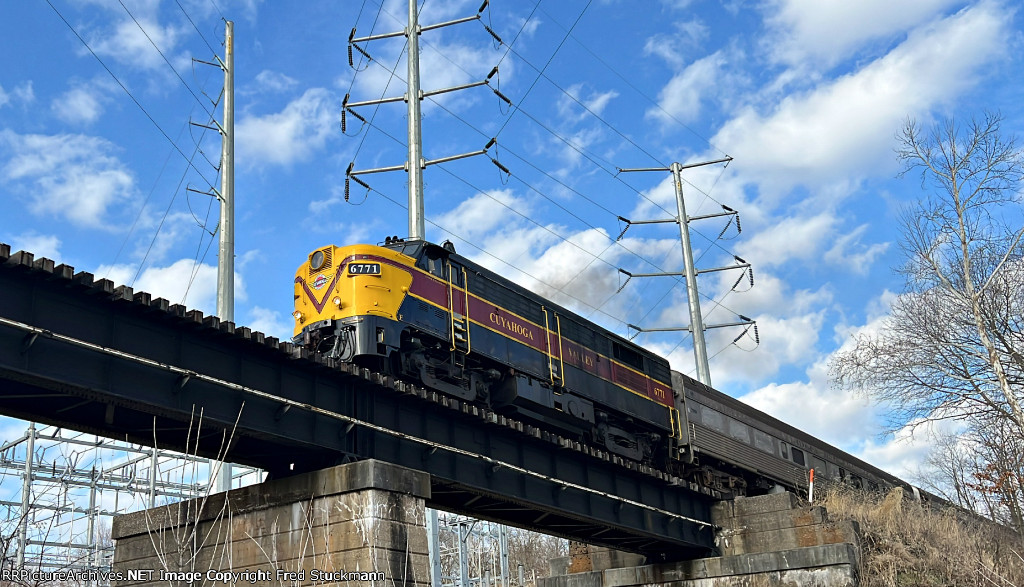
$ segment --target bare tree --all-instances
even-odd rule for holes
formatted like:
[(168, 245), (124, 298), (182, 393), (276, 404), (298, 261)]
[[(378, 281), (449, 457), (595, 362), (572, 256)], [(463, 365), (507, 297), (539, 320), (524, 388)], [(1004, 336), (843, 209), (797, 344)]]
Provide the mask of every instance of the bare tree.
[(1017, 433), (1015, 428), (1006, 422), (999, 422), (993, 425), (975, 431), (973, 435), (977, 466), (972, 475), (973, 481), (969, 484), (970, 488), (981, 496), (991, 517), (1006, 526), (1014, 529), (1024, 537), (1024, 439)]
[(891, 313), (877, 332), (860, 334), (849, 351), (839, 354), (830, 366), (837, 385), (858, 389), (894, 407), (893, 427), (941, 418), (969, 419), (980, 428), (998, 421), (1010, 424), (1019, 436), (1024, 434), (1024, 264), (1022, 209), (1020, 199), (1024, 157), (1014, 141), (1000, 133), (1001, 116), (991, 113), (963, 127), (951, 119), (926, 131), (910, 120), (901, 131), (898, 155), (906, 173), (921, 172), (922, 187), (930, 194), (902, 215), (905, 291), (893, 304)]

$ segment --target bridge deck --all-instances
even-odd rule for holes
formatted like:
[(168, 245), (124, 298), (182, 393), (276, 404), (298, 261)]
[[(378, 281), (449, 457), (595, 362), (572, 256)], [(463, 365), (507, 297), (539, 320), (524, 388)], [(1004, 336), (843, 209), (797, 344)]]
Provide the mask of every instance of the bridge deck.
[(262, 467), (277, 477), (365, 458), (379, 459), (427, 472), (432, 476), (431, 506), (652, 556), (656, 560), (678, 560), (703, 555), (714, 549), (710, 513), (711, 499), (656, 471), (617, 460), (610, 455), (427, 390), (317, 356), (258, 333), (112, 283), (22, 252), (11, 255), (8, 246), (0, 244), (0, 413), (102, 435)]

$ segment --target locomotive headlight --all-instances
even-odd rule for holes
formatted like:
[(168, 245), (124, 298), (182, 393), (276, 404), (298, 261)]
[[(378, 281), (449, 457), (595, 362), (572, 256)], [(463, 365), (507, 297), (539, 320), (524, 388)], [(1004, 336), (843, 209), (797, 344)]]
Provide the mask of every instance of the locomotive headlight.
[(325, 261), (325, 256), (323, 251), (316, 251), (313, 255), (310, 262), (311, 267), (314, 272), (321, 270), (323, 268)]
[(295, 320), (301, 322), (303, 321), (303, 313), (297, 310), (292, 314)]
[(339, 308), (343, 307), (342, 306), (342, 301), (340, 297), (335, 297), (334, 299), (333, 297), (333, 303)]

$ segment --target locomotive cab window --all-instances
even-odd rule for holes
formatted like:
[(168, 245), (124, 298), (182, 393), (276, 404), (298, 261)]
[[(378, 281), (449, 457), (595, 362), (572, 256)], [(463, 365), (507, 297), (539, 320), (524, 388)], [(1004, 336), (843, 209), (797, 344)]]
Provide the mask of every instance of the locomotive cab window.
[(445, 279), (444, 270), (444, 266), (443, 251), (437, 247), (426, 247), (422, 255), (417, 262), (417, 267), (432, 274), (438, 278)]
[(418, 241), (411, 242), (407, 242), (401, 250), (403, 254), (413, 258), (418, 258), (422, 243)]
[(465, 287), (463, 276), (463, 268), (460, 264), (452, 262), (448, 264), (448, 273), (449, 271), (448, 280), (457, 287)]

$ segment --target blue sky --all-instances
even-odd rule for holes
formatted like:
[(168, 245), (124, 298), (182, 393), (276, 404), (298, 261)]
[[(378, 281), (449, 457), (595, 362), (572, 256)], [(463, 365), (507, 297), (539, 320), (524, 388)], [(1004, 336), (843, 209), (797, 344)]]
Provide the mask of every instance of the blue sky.
[[(706, 324), (733, 322), (739, 313), (758, 320), (760, 345), (734, 328), (708, 331), (714, 386), (900, 474), (917, 465), (929, 443), (923, 437), (879, 436), (884, 408), (829, 386), (827, 359), (860, 329), (876, 327), (901, 284), (891, 268), (901, 262), (896, 218), (901, 207), (923, 195), (918, 178), (898, 178), (894, 136), (908, 116), (922, 123), (999, 109), (1010, 132), (1022, 127), (1021, 16), (1015, 2), (932, 0), (833, 2), (810, 0), (628, 2), (615, 0), (493, 1), (476, 21), (421, 35), (423, 90), (479, 81), (497, 64), (500, 72), (490, 83), (515, 105), (506, 105), (484, 86), (424, 101), (424, 153), (428, 160), (476, 150), (497, 136), (489, 154), (512, 173), (507, 176), (482, 155), (425, 170), (427, 238), (455, 240), (458, 250), (626, 336), (628, 322), (648, 328), (687, 325), (685, 288), (672, 278), (633, 279), (623, 289), (618, 267), (637, 273), (682, 269), (675, 225), (633, 226), (619, 242), (620, 216), (640, 220), (675, 215), (674, 193), (666, 173), (616, 174), (616, 168), (656, 167), (732, 156), (734, 162), (686, 171), (688, 214), (714, 214), (723, 204), (740, 211), (742, 234), (721, 218), (693, 223), (698, 269), (730, 265), (735, 254), (753, 264), (755, 281), (730, 290), (740, 271), (711, 272), (698, 278)], [(359, 109), (371, 125), (340, 127), (340, 105), (346, 93), (355, 101), (402, 95), (405, 75), (404, 38), (363, 44), (374, 60), (348, 67), (345, 42), (354, 26), (358, 36), (401, 30), (407, 9), (403, 0), (286, 3), (225, 0), (53, 0), (3, 4), (0, 39), (5, 61), (0, 73), (0, 240), (211, 313), (214, 309), (217, 209), (203, 192), (217, 184), (218, 136), (188, 122), (208, 124), (223, 80), (219, 69), (198, 63), (222, 51), (223, 17), (235, 20), (237, 253), (236, 322), (283, 338), (290, 335), (292, 276), (310, 249), (329, 243), (379, 242), (387, 235), (407, 235), (405, 173), (365, 176), (373, 191), (353, 185), (348, 203), (344, 197), (344, 170), (403, 164), (406, 156), (404, 104)], [(641, 334), (636, 341), (668, 356), (676, 369), (693, 374), (692, 342), (681, 334)], [(481, 2), (425, 0), (421, 25), (474, 15)]]

